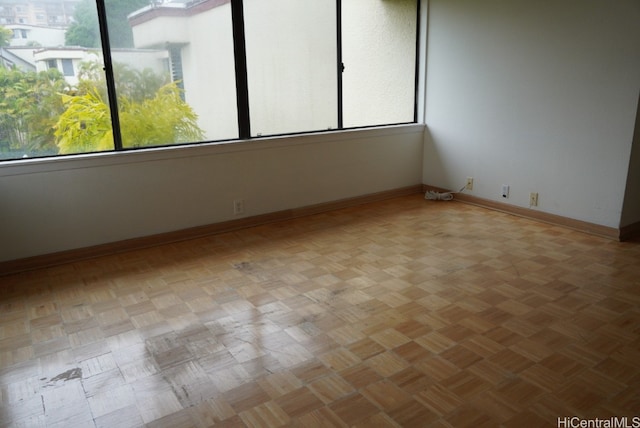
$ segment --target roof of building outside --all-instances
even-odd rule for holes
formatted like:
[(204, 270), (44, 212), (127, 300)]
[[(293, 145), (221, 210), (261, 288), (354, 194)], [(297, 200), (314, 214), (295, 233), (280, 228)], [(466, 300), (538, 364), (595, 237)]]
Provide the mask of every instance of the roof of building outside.
[(162, 1), (156, 0), (149, 5), (135, 11), (127, 16), (132, 26), (138, 25), (160, 16), (164, 16), (183, 17), (195, 15), (222, 5), (229, 3), (231, 0), (176, 0)]

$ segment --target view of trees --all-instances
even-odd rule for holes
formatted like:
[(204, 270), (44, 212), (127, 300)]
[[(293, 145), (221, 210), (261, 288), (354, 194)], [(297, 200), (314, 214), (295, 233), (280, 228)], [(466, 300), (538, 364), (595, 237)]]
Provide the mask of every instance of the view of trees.
[(60, 72), (54, 69), (43, 72), (23, 72), (16, 69), (8, 69), (0, 67), (0, 146), (5, 152), (9, 150), (29, 152), (57, 152), (53, 128), (59, 116), (64, 110), (60, 93), (69, 92), (67, 84)]
[[(167, 77), (159, 75), (148, 69), (141, 71), (135, 70), (123, 64), (114, 64), (114, 73), (116, 82), (123, 82), (117, 86), (119, 114), (123, 144), (127, 147), (139, 147), (152, 146), (203, 140), (204, 134), (197, 124), (197, 116), (188, 104), (182, 100), (180, 91), (175, 82), (169, 82)], [(62, 154), (106, 150), (113, 149), (113, 137), (107, 100), (106, 85), (100, 66), (96, 63), (86, 63), (81, 71), (81, 79), (75, 95), (62, 95), (62, 101), (66, 109), (55, 126), (56, 142)]]
[(11, 38), (12, 38), (13, 34), (13, 32), (9, 29), (2, 26), (0, 26), (0, 47), (8, 46)]
[[(6, 158), (92, 152), (114, 149), (114, 140), (104, 71), (102, 63), (89, 61), (81, 64), (77, 74), (77, 83), (71, 86), (59, 70), (50, 66), (47, 71), (26, 71), (17, 67), (4, 68), (0, 62), (0, 158)], [(125, 147), (143, 147), (204, 140), (204, 132), (197, 126), (197, 115), (185, 101), (182, 91), (175, 82), (171, 82), (168, 73), (159, 74), (148, 69), (138, 70), (126, 65), (115, 63), (114, 68), (122, 140)], [(95, 0), (82, 0), (74, 9), (74, 21), (65, 32), (65, 44), (69, 46), (96, 47), (98, 51), (101, 43)], [(128, 14), (149, 4), (149, 0), (105, 0), (111, 47), (133, 47), (132, 32), (127, 19)], [(9, 46), (13, 36), (12, 30), (0, 26), (0, 47)]]
[[(113, 150), (113, 136), (104, 76), (99, 63), (85, 63), (77, 87), (69, 86), (60, 72), (54, 69), (43, 72), (24, 72), (0, 67), (0, 150), (5, 151), (48, 154), (62, 154)], [(118, 101), (123, 141), (127, 147), (152, 146), (202, 140), (205, 136), (197, 124), (197, 116), (188, 104), (182, 100), (180, 91), (175, 82), (168, 82), (167, 78), (147, 70), (139, 71), (117, 63), (114, 68), (116, 80), (127, 83), (118, 87)]]
[[(134, 11), (139, 9), (149, 4), (149, 0), (106, 0), (105, 4), (109, 29), (109, 37), (111, 48), (126, 48), (133, 47), (133, 38), (132, 31), (127, 20), (127, 16)], [(100, 47), (99, 27), (97, 18), (95, 0), (84, 0), (76, 6), (74, 13), (74, 22), (68, 29), (65, 35), (65, 43), (67, 46)]]
[(65, 43), (67, 46), (100, 47), (100, 42), (99, 26), (96, 11), (95, 2), (87, 0), (78, 3), (74, 11), (74, 21), (69, 27), (65, 33)]

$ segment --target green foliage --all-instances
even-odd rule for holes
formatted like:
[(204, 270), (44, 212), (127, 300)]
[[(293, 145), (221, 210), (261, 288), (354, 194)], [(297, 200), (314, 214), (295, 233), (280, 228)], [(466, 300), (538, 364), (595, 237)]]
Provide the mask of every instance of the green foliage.
[(183, 101), (180, 96), (180, 90), (174, 82), (161, 87), (153, 98), (138, 102), (128, 98), (123, 98), (119, 103), (120, 120), (123, 143), (124, 147), (141, 147), (200, 141), (204, 139), (203, 131), (197, 126), (197, 116), (188, 104)]
[[(120, 128), (124, 147), (146, 147), (204, 140), (203, 131), (197, 126), (197, 116), (188, 104), (181, 99), (181, 91), (174, 82), (168, 84), (166, 77), (158, 75), (147, 69), (139, 71), (117, 63), (114, 69), (117, 85)], [(81, 69), (82, 80), (75, 95), (64, 96), (63, 100), (66, 110), (60, 117), (56, 126), (55, 136), (61, 154), (109, 150), (113, 149), (113, 137), (104, 81), (98, 67), (90, 64)]]
[[(137, 102), (140, 102), (148, 98), (152, 98), (160, 88), (170, 82), (169, 74), (158, 74), (147, 68), (141, 71), (130, 67), (123, 63), (114, 63), (113, 68), (116, 87), (119, 97), (128, 98)], [(78, 88), (79, 93), (85, 93), (95, 88), (99, 91), (103, 99), (107, 99), (105, 74), (101, 64), (93, 62), (80, 63), (80, 68), (78, 72), (79, 81)]]
[(60, 154), (78, 153), (111, 150), (113, 149), (113, 138), (109, 108), (96, 90), (87, 94), (74, 96), (62, 95), (62, 101), (67, 108), (59, 118), (55, 128), (55, 134)]
[(111, 47), (122, 48), (133, 47), (133, 34), (127, 18), (129, 14), (145, 6), (149, 5), (149, 0), (106, 0), (105, 4), (109, 29)]
[(84, 0), (76, 5), (74, 12), (74, 22), (70, 25), (65, 34), (65, 45), (70, 46), (80, 46), (90, 48), (100, 47), (100, 40), (99, 25), (97, 17), (97, 10), (95, 1), (89, 0)]
[(59, 94), (68, 90), (67, 84), (60, 72), (54, 69), (40, 72), (23, 72), (17, 69), (10, 69), (0, 68), (0, 141), (6, 144), (10, 150), (17, 150), (25, 152), (42, 151), (48, 151), (56, 149), (53, 127), (59, 116), (65, 109)]
[(2, 26), (0, 26), (0, 47), (8, 46), (13, 36), (13, 32), (9, 29)]
[[(111, 48), (126, 48), (133, 47), (133, 38), (132, 31), (127, 18), (129, 14), (149, 4), (149, 0), (106, 0), (105, 4)], [(70, 26), (65, 35), (65, 45), (70, 46), (97, 47), (101, 45), (95, 0), (82, 0), (76, 7), (74, 14), (74, 23)]]
[(114, 76), (116, 84), (116, 88), (118, 95), (136, 102), (141, 102), (155, 95), (159, 89), (169, 83), (170, 79), (168, 74), (160, 74), (154, 73), (151, 69), (147, 68), (141, 71), (133, 69), (121, 63), (114, 63)]
[[(60, 72), (54, 69), (41, 72), (23, 72), (17, 69), (0, 68), (0, 147), (2, 151), (29, 154), (61, 154), (95, 152), (113, 149), (113, 134), (104, 74), (99, 63), (82, 64), (79, 75), (80, 81), (76, 88), (69, 87)], [(197, 116), (190, 107), (181, 97), (181, 91), (175, 83), (169, 83), (167, 76), (154, 73), (147, 69), (139, 71), (121, 64), (114, 64), (114, 71), (117, 81), (118, 101), (122, 137), (125, 147), (141, 147), (200, 141), (204, 139), (203, 131), (197, 126)]]

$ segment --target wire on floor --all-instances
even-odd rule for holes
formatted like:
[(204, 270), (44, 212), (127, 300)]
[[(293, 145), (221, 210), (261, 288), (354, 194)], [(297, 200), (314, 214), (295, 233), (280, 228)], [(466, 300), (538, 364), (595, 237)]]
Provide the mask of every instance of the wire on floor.
[(465, 189), (464, 185), (458, 192), (439, 192), (431, 190), (427, 191), (425, 194), (425, 199), (430, 200), (450, 201), (454, 199), (454, 194), (460, 193)]

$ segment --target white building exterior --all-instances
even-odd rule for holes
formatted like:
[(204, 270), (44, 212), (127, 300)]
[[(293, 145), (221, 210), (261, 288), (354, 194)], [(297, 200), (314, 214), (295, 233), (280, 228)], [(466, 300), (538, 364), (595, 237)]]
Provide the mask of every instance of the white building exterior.
[(35, 48), (25, 47), (8, 47), (4, 48), (0, 47), (0, 67), (10, 68), (15, 67), (25, 72), (34, 71), (36, 70), (34, 58), (34, 54)]
[(101, 61), (101, 56), (99, 52), (80, 48), (46, 48), (41, 50), (34, 52), (34, 57), (37, 71), (45, 71), (49, 69), (56, 69), (62, 72), (67, 82), (71, 85), (76, 85), (78, 82), (78, 72), (80, 63), (86, 61)]
[[(98, 49), (77, 48), (71, 47), (63, 48), (46, 48), (35, 51), (33, 55), (36, 71), (42, 71), (54, 68), (62, 72), (67, 82), (71, 85), (76, 85), (78, 82), (78, 74), (82, 62), (94, 62), (103, 63), (102, 51)], [(136, 65), (136, 68), (140, 70), (148, 68), (157, 73), (164, 73), (167, 69), (167, 54), (165, 50), (146, 50), (124, 49), (117, 49), (112, 51), (112, 58), (114, 62), (118, 62)]]
[(4, 27), (13, 31), (13, 37), (10, 41), (10, 47), (29, 46), (64, 46), (65, 42), (65, 28), (58, 28), (24, 24), (9, 24)]

